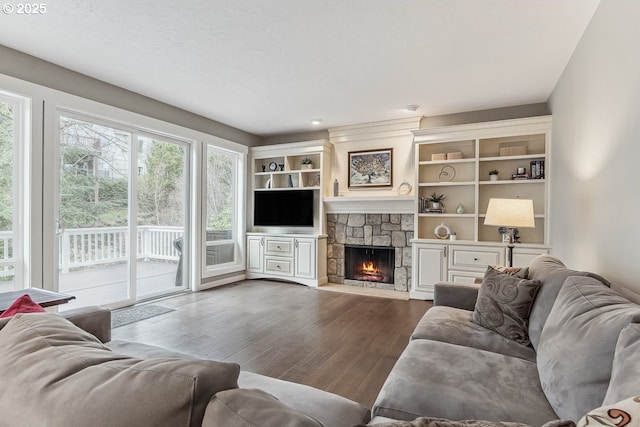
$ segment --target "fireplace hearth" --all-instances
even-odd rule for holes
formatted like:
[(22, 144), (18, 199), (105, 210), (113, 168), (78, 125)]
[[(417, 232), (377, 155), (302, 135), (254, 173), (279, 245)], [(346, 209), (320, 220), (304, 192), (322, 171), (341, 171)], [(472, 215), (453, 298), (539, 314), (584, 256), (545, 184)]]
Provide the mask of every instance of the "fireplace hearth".
[(394, 247), (345, 244), (345, 279), (368, 282), (385, 283), (394, 284), (395, 251)]

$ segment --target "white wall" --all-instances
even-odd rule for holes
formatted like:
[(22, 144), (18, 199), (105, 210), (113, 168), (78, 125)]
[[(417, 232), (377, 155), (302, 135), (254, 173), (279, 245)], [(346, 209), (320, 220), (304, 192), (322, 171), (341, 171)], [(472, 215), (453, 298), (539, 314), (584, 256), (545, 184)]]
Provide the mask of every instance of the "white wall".
[(549, 104), (553, 117), (553, 139), (551, 160), (554, 178), (551, 184), (551, 234), (553, 253), (573, 268), (598, 272), (627, 290), (640, 294), (640, 56), (637, 49), (640, 36), (640, 3), (636, 0), (603, 0), (598, 8), (551, 96)]

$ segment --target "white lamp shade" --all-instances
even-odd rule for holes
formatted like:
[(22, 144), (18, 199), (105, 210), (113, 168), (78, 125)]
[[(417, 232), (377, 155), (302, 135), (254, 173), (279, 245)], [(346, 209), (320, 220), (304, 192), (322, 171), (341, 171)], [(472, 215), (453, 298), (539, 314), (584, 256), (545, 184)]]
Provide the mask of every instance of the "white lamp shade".
[(504, 199), (490, 198), (484, 222), (485, 225), (500, 226), (513, 228), (517, 227), (530, 228), (534, 228), (535, 224), (533, 200), (525, 199)]

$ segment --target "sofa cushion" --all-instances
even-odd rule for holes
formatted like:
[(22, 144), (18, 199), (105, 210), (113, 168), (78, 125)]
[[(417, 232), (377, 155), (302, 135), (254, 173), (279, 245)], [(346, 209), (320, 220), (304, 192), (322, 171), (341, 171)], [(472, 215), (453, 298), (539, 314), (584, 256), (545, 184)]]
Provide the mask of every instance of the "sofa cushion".
[(611, 377), (605, 398), (603, 404), (608, 405), (619, 401), (629, 396), (636, 395), (640, 395), (640, 324), (636, 323), (632, 323), (624, 328), (620, 334), (617, 343), (614, 356)]
[(210, 398), (218, 391), (236, 387), (239, 365), (209, 361), (188, 361), (165, 359), (139, 360), (114, 353), (91, 335), (75, 326), (59, 315), (51, 313), (17, 314), (0, 332), (0, 383), (0, 412), (5, 420), (19, 420), (21, 425), (69, 426), (73, 425), (112, 426), (152, 425), (157, 426), (199, 426)]
[[(533, 427), (528, 424), (509, 422), (504, 422), (480, 420), (450, 420), (428, 417), (419, 417), (412, 421), (404, 421), (394, 420), (382, 421), (374, 423), (370, 423), (371, 426), (384, 427)], [(573, 421), (553, 420), (540, 427), (576, 427)], [(358, 427), (366, 427), (364, 426), (355, 426)]]
[(605, 279), (593, 273), (577, 271), (569, 269), (558, 259), (546, 254), (542, 254), (535, 258), (529, 266), (528, 278), (532, 280), (539, 280), (542, 284), (531, 311), (529, 319), (529, 336), (533, 347), (537, 350), (541, 332), (562, 285), (569, 276), (583, 276), (592, 277), (600, 281), (610, 288), (610, 283)]
[(535, 362), (536, 355), (533, 348), (520, 344), (473, 322), (472, 317), (473, 311), (444, 306), (434, 306), (428, 310), (419, 322), (410, 339), (430, 339), (494, 352)]
[[(280, 402), (317, 420), (326, 426), (343, 427), (349, 427), (369, 420), (370, 416), (369, 410), (362, 405), (341, 396), (311, 387), (241, 370), (238, 380), (239, 387), (244, 388), (260, 389), (276, 397)], [(114, 351), (140, 358), (161, 357), (167, 357), (193, 359), (194, 356), (167, 349), (136, 342), (114, 340), (108, 344)]]
[(522, 279), (512, 275), (503, 273), (490, 266), (486, 270), (472, 317), (474, 323), (494, 331), (505, 337), (523, 345), (529, 345), (528, 326), (528, 320), (533, 302), (540, 286), (540, 281)]
[(320, 422), (300, 412), (288, 407), (273, 396), (259, 389), (242, 389), (224, 390), (217, 393), (207, 407), (201, 427), (323, 427)]
[(543, 389), (550, 403), (561, 418), (576, 420), (593, 408), (600, 406), (605, 396), (610, 379), (616, 343), (621, 330), (631, 322), (640, 320), (640, 306), (632, 303), (594, 278), (573, 276), (568, 278), (562, 287), (541, 334), (537, 356), (538, 368)]
[(630, 427), (640, 425), (640, 396), (633, 396), (616, 403), (603, 406), (592, 410), (578, 421), (577, 426), (580, 427), (604, 426), (611, 427)]
[(384, 384), (374, 405), (373, 415), (402, 420), (412, 420), (421, 416), (426, 416), (456, 420), (467, 419), (519, 422), (537, 426), (558, 418), (548, 403), (541, 388), (535, 363), (482, 350), (431, 340), (412, 340), (398, 360)]

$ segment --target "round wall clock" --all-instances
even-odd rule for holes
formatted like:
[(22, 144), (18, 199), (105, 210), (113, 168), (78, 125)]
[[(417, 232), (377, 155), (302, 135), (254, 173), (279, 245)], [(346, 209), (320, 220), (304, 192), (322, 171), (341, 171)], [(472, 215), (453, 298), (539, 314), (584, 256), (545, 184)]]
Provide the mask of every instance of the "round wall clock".
[(273, 162), (269, 163), (269, 170), (272, 171), (276, 171), (278, 167), (278, 166), (276, 162)]

